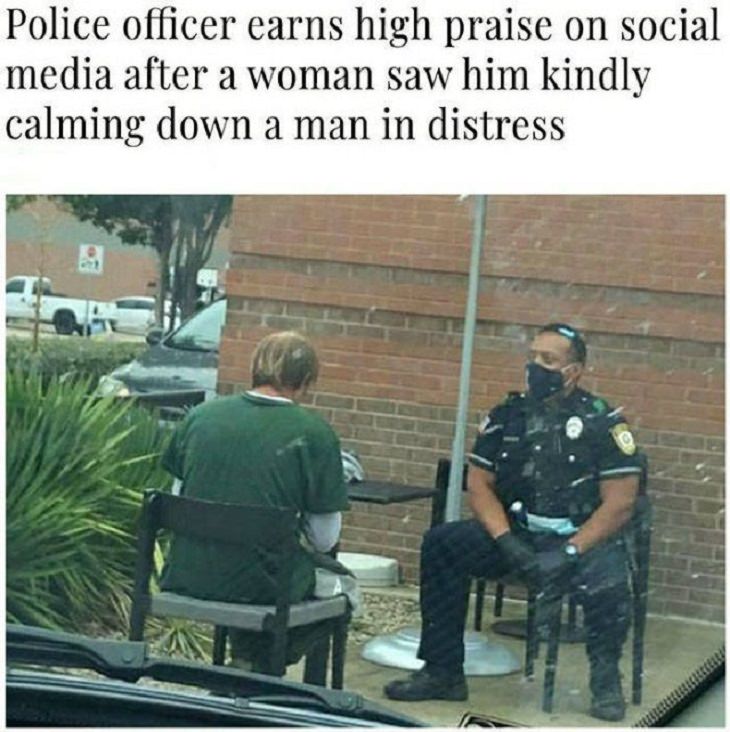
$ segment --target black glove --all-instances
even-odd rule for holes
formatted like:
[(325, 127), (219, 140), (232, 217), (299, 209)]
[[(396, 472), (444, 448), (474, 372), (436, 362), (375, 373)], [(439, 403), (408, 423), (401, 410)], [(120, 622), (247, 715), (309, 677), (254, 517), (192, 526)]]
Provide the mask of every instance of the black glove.
[(532, 583), (538, 580), (537, 567), (537, 555), (531, 547), (512, 532), (508, 531), (497, 538), (496, 543), (511, 570), (518, 572), (523, 575), (528, 582)]
[(555, 549), (537, 553), (535, 572), (538, 582), (538, 586), (547, 593), (562, 594), (565, 589), (565, 585), (570, 578), (577, 563), (577, 555), (571, 555), (565, 551), (565, 545)]

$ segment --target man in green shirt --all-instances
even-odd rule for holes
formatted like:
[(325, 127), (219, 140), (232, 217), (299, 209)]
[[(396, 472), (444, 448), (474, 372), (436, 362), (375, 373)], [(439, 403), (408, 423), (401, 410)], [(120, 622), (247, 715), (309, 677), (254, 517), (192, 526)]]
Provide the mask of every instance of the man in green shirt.
[[(206, 500), (297, 509), (300, 515), (300, 549), (294, 561), (291, 600), (297, 602), (313, 595), (315, 581), (314, 562), (311, 549), (324, 553), (333, 547), (339, 538), (342, 511), (348, 507), (338, 436), (324, 419), (297, 404), (318, 376), (318, 358), (311, 344), (302, 336), (292, 331), (269, 335), (258, 344), (252, 358), (252, 389), (243, 394), (213, 400), (193, 409), (175, 433), (163, 457), (163, 466), (181, 481), (184, 495)], [(274, 601), (274, 585), (264, 556), (241, 556), (229, 547), (182, 537), (173, 540), (160, 583), (164, 590), (210, 600), (268, 604)], [(266, 668), (265, 645), (253, 634), (238, 631), (230, 633), (233, 659), (253, 661), (255, 670)], [(290, 663), (295, 662), (316, 635), (290, 632)]]

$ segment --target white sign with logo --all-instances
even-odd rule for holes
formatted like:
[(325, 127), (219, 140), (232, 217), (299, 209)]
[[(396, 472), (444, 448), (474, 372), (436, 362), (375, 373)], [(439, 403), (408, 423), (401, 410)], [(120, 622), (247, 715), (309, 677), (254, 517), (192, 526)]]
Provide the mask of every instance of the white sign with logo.
[(218, 274), (217, 269), (209, 268), (203, 268), (197, 271), (196, 284), (201, 287), (208, 288), (213, 288), (217, 287), (218, 279)]
[(88, 244), (83, 244), (79, 246), (78, 272), (84, 274), (103, 275), (104, 250), (103, 246)]

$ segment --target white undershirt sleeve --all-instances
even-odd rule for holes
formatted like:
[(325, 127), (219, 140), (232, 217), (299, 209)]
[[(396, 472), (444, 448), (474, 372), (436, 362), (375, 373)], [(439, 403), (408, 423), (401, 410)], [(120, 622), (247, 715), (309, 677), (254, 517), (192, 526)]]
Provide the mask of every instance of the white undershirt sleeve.
[(327, 552), (335, 546), (339, 539), (341, 529), (342, 519), (341, 512), (333, 512), (331, 513), (320, 513), (316, 514), (308, 513), (304, 513), (304, 532), (306, 537), (313, 548), (319, 552)]

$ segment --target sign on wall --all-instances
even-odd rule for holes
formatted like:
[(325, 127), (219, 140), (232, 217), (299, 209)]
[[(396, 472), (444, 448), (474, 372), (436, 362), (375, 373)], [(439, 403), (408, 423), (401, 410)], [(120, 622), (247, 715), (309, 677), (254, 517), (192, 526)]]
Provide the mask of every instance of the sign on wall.
[(87, 274), (99, 275), (103, 274), (104, 250), (103, 246), (91, 244), (83, 244), (79, 245), (78, 273)]
[(196, 284), (201, 287), (208, 288), (213, 288), (217, 287), (218, 281), (218, 274), (217, 269), (209, 268), (202, 268), (198, 270), (196, 278)]

